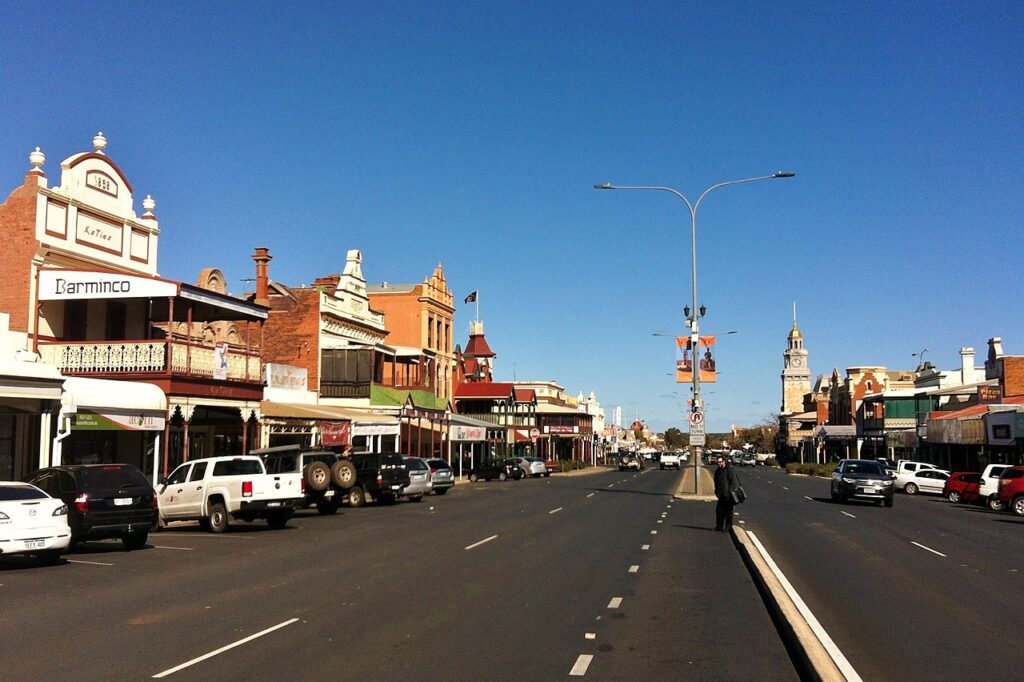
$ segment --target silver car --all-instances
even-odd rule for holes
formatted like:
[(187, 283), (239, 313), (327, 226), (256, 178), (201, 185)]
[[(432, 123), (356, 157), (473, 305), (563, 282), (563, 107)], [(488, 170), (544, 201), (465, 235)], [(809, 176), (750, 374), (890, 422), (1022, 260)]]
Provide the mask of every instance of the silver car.
[(442, 459), (435, 458), (426, 460), (431, 472), (432, 490), (435, 495), (444, 495), (451, 488), (455, 486), (454, 475), (449, 463)]
[(536, 457), (514, 457), (516, 463), (523, 471), (526, 476), (540, 477), (545, 475), (549, 475), (543, 460)]
[(408, 498), (411, 501), (417, 502), (421, 501), (424, 495), (429, 494), (433, 487), (430, 467), (425, 459), (417, 457), (405, 457), (404, 460), (410, 479), (410, 483), (402, 490), (401, 495)]

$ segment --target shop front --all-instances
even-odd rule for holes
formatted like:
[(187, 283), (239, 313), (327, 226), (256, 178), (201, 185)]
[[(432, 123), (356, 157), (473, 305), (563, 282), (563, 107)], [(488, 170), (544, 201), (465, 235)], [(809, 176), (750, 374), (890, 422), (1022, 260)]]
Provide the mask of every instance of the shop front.
[(63, 378), (57, 369), (45, 364), (14, 359), (0, 362), (0, 480), (19, 480), (49, 461), (53, 423), (53, 414), (59, 405)]
[(343, 450), (352, 444), (352, 418), (350, 410), (334, 406), (298, 403), (283, 403), (264, 400), (261, 404), (262, 424), (260, 444), (265, 447), (285, 445), (298, 445), (304, 447), (318, 447), (339, 448)]
[(75, 377), (69, 377), (64, 382), (56, 435), (53, 439), (51, 460), (39, 465), (125, 463), (135, 465), (156, 484), (162, 474), (161, 461), (163, 453), (161, 442), (167, 421), (167, 398), (158, 387), (144, 383)]
[(451, 451), (447, 460), (457, 476), (461, 479), (463, 475), (467, 475), (477, 462), (486, 461), (490, 452), (490, 443), (504, 434), (504, 429), (488, 422), (461, 415), (454, 414), (450, 416), (449, 441), (451, 445)]

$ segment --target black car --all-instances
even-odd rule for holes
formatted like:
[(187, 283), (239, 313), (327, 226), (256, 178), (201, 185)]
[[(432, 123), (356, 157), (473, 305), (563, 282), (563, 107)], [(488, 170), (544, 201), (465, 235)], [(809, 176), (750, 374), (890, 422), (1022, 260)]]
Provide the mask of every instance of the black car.
[(839, 461), (832, 475), (831, 482), (831, 497), (833, 501), (845, 502), (850, 499), (864, 499), (883, 504), (887, 507), (893, 507), (894, 480), (892, 476), (886, 472), (882, 464), (874, 460), (846, 459)]
[(472, 469), (469, 477), (471, 482), (475, 482), (481, 479), (486, 480), (496, 479), (503, 481), (510, 479), (517, 480), (523, 477), (524, 473), (522, 469), (514, 459), (506, 459), (480, 463)]
[(348, 504), (353, 507), (359, 507), (365, 504), (368, 496), (380, 503), (394, 502), (402, 491), (410, 482), (409, 474), (402, 455), (395, 453), (359, 453), (349, 457), (356, 468), (356, 482), (348, 491)]
[(62, 499), (68, 507), (68, 519), (72, 534), (71, 545), (88, 540), (119, 538), (128, 550), (144, 548), (150, 530), (156, 526), (158, 515), (157, 495), (150, 483), (138, 468), (129, 464), (99, 464), (95, 465), (65, 465), (41, 469), (30, 475), (25, 481), (40, 488), (53, 497)]
[(268, 474), (301, 474), (302, 480), (303, 500), (299, 508), (303, 508), (315, 505), (321, 515), (330, 515), (335, 513), (343, 497), (357, 481), (357, 469), (350, 459), (327, 450), (303, 450), (299, 445), (287, 445), (254, 450), (250, 453), (263, 459)]

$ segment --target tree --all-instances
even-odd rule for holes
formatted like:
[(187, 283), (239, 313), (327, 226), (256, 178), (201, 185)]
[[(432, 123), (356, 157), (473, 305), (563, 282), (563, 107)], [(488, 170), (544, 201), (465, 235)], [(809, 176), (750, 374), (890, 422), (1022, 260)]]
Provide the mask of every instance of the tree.
[(674, 450), (682, 449), (689, 446), (689, 437), (676, 427), (671, 427), (664, 432), (664, 437), (666, 448)]

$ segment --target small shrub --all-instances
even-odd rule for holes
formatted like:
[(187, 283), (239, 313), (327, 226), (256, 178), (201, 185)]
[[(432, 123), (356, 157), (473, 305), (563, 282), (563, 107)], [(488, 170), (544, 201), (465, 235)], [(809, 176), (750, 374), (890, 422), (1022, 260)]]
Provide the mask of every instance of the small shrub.
[(801, 474), (811, 476), (826, 477), (830, 477), (835, 468), (835, 463), (820, 464), (814, 463), (790, 463), (786, 465), (786, 473), (795, 474)]
[(775, 457), (770, 457), (765, 460), (765, 466), (777, 467), (780, 465), (779, 464)]

